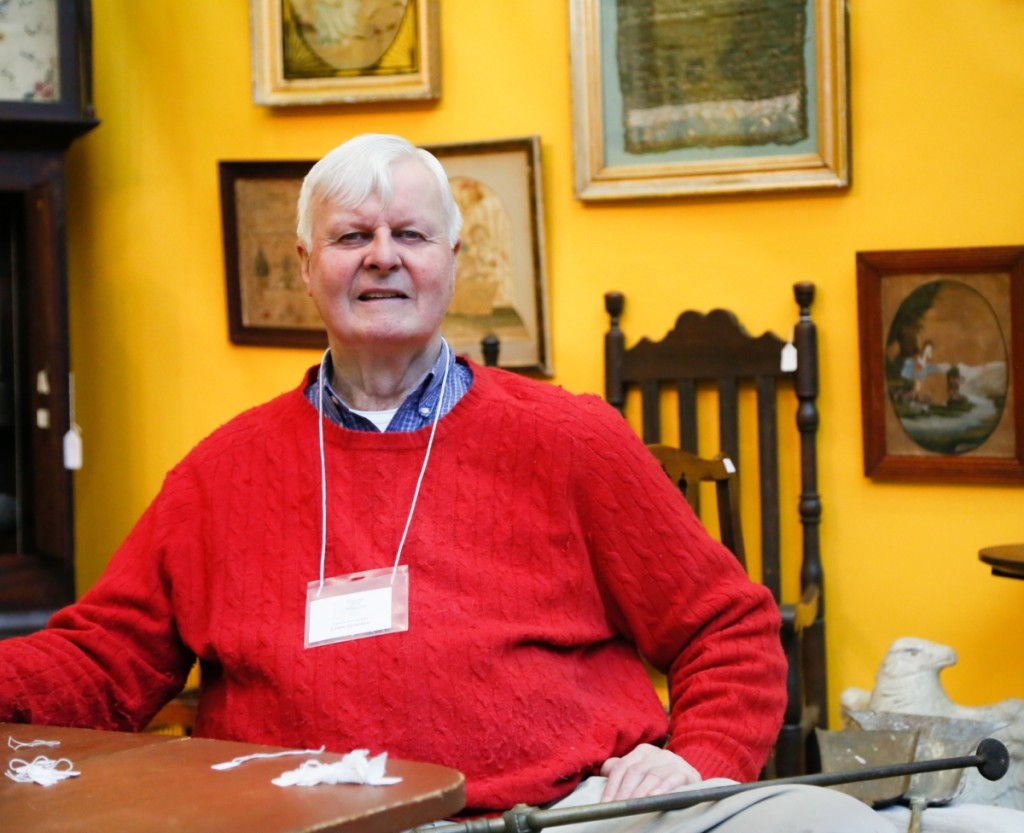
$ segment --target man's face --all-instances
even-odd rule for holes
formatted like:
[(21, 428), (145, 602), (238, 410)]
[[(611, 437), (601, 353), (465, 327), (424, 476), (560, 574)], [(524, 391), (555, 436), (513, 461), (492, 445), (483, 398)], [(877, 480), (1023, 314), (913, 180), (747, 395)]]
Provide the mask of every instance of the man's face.
[(362, 347), (423, 349), (439, 336), (440, 327), (453, 294), (457, 248), (449, 243), (439, 184), (425, 166), (416, 159), (406, 159), (392, 166), (392, 197), (386, 206), (374, 194), (357, 208), (343, 209), (325, 201), (314, 207), (310, 250), (299, 244), (302, 278), (326, 325), (332, 348), (358, 349)]

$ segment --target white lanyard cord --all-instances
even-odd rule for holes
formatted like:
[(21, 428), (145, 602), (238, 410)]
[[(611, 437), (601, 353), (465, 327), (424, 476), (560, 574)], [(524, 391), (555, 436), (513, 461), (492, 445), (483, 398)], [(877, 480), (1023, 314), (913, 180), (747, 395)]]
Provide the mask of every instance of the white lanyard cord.
[[(403, 532), (397, 550), (391, 580), (393, 585), (418, 499), (421, 486), (429, 460), (444, 399), (450, 365), (450, 349), (446, 341), (442, 339), (446, 354), (443, 375), (427, 446)], [(320, 566), (318, 594), (322, 591), (325, 579), (325, 569), (327, 534), (327, 498), (323, 419), (323, 396), (325, 364), (330, 351), (329, 347), (325, 352), (321, 362), (318, 387), (319, 443), (321, 483), (321, 539)]]
[(423, 462), (416, 484), (405, 526), (397, 550), (391, 580), (394, 583), (402, 553), (418, 499), (422, 482), (430, 456), (436, 430), (442, 408), (450, 364), (450, 350), (446, 341), (442, 340), (446, 352), (444, 369), (433, 421)]
[(326, 468), (324, 444), (323, 411), (323, 401), (324, 379), (326, 360), (330, 352), (329, 346), (325, 351), (322, 359), (318, 377), (318, 416), (320, 472), (321, 484), (321, 540), (318, 597), (323, 588), (325, 577), (325, 564), (327, 533), (327, 499)]

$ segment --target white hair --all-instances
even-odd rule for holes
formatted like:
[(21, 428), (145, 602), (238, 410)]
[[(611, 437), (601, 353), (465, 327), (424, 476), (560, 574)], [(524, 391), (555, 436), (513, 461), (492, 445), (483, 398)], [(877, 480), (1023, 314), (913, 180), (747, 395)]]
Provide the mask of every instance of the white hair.
[(453, 197), (447, 175), (436, 156), (398, 136), (383, 134), (362, 134), (351, 139), (332, 150), (316, 163), (304, 178), (298, 200), (296, 233), (299, 240), (307, 250), (311, 248), (314, 209), (320, 202), (328, 200), (336, 203), (343, 209), (355, 208), (373, 194), (386, 203), (390, 199), (392, 191), (392, 166), (397, 162), (410, 158), (417, 159), (433, 174), (439, 184), (449, 244), (453, 246), (458, 242), (462, 221), (461, 213)]

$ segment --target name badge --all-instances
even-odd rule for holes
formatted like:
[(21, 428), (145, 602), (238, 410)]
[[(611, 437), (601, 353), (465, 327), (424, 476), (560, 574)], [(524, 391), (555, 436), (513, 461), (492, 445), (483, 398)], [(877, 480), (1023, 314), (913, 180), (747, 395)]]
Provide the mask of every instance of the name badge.
[(330, 578), (321, 585), (319, 581), (310, 582), (307, 589), (305, 647), (310, 648), (346, 641), (408, 630), (408, 566), (402, 565), (397, 568), (382, 568)]

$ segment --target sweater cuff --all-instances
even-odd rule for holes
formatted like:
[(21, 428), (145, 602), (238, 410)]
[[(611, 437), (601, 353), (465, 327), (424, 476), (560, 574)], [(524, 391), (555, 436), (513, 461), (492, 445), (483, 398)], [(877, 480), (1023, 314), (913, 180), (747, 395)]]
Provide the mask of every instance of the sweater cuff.
[(702, 780), (714, 778), (726, 778), (740, 782), (749, 782), (757, 779), (764, 764), (760, 758), (753, 757), (749, 749), (741, 748), (730, 742), (725, 742), (716, 746), (692, 745), (688, 747), (684, 744), (675, 745), (669, 742), (668, 749), (683, 758), (700, 773)]

